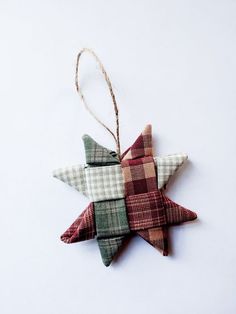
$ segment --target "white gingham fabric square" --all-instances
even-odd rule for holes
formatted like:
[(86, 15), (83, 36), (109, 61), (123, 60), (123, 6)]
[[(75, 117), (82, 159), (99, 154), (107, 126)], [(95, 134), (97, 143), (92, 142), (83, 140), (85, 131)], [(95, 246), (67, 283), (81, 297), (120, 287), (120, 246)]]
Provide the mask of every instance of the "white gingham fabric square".
[(87, 192), (91, 201), (95, 201), (110, 200), (115, 199), (124, 198), (124, 187), (122, 171), (120, 165), (110, 165), (112, 166), (90, 167), (85, 168), (85, 173), (87, 185)]
[(84, 165), (74, 165), (74, 166), (63, 168), (58, 169), (53, 172), (53, 176), (57, 178), (75, 188), (86, 196), (88, 196), (87, 191), (86, 181), (85, 174), (85, 169)]
[(156, 164), (157, 168), (158, 188), (159, 189), (163, 188), (166, 185), (170, 178), (184, 162), (188, 158), (186, 154), (181, 153), (179, 154), (170, 155), (163, 157), (154, 157), (154, 160)]

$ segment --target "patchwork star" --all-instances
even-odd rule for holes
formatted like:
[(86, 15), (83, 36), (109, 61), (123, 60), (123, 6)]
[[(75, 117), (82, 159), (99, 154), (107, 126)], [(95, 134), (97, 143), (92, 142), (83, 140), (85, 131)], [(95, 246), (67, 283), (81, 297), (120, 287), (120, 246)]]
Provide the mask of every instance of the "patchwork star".
[(88, 135), (83, 136), (86, 158), (86, 165), (78, 165), (57, 170), (53, 173), (55, 177), (75, 188), (89, 198), (91, 202), (70, 227), (61, 235), (61, 240), (68, 244), (96, 238), (98, 243), (103, 263), (108, 267), (125, 240), (131, 234), (137, 234), (161, 252), (164, 256), (168, 255), (168, 226), (178, 224), (196, 219), (197, 215), (192, 211), (177, 204), (164, 195), (163, 191), (170, 178), (187, 159), (187, 154), (176, 154), (163, 157), (153, 157), (151, 125), (147, 126), (131, 147), (123, 153), (120, 160), (115, 152), (100, 145)]

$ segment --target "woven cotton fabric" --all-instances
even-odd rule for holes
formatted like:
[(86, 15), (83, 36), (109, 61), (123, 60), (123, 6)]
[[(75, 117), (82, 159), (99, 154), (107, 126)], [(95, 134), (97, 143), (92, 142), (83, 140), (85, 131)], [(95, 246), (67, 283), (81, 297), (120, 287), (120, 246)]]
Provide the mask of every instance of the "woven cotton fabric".
[(117, 153), (104, 147), (100, 145), (96, 142), (88, 135), (84, 135), (83, 138), (85, 150), (87, 164), (98, 165), (104, 165), (119, 164), (119, 160), (117, 156)]
[(167, 256), (169, 247), (168, 244), (168, 227), (166, 226), (161, 226), (163, 227), (158, 227), (142, 230), (137, 231), (137, 235), (138, 234), (150, 244), (154, 247), (160, 251), (163, 256)]
[(128, 150), (124, 152), (121, 159), (123, 160), (141, 158), (139, 157), (147, 156), (151, 156), (153, 155), (152, 146), (152, 142), (151, 125), (148, 125), (144, 130), (141, 135), (142, 136), (139, 136), (132, 146), (132, 149), (128, 149)]
[(165, 208), (167, 220), (168, 225), (175, 224), (177, 224), (193, 220), (197, 218), (197, 215), (193, 212), (177, 204), (171, 200), (166, 196), (163, 193), (163, 203)]
[(149, 192), (157, 190), (157, 182), (156, 175), (155, 166), (152, 156), (147, 156), (149, 157), (145, 157), (132, 160), (122, 160), (121, 164), (123, 172), (125, 188), (125, 196)]
[(106, 200), (119, 199), (124, 197), (124, 189), (123, 178), (121, 169), (120, 165), (112, 165), (114, 166), (90, 167), (85, 169), (85, 173), (86, 179), (89, 198), (93, 201), (99, 201)]
[(164, 207), (163, 203), (162, 194), (160, 191), (156, 190), (156, 191), (145, 193), (135, 195), (131, 195), (126, 197), (126, 202), (127, 212), (130, 228), (132, 230), (140, 230), (165, 225), (167, 221), (166, 220), (166, 216)]
[[(159, 174), (156, 170), (156, 165), (152, 156), (152, 149), (145, 150), (143, 143), (144, 141), (146, 142), (145, 146), (150, 148), (152, 145), (151, 126), (147, 126), (135, 142), (123, 155), (122, 166), (125, 184), (126, 202), (130, 227), (131, 229), (136, 230), (137, 234), (141, 236), (145, 240), (160, 251), (164, 255), (168, 255), (168, 233), (167, 226), (163, 225), (166, 223), (166, 215), (162, 201), (162, 197), (161, 193), (157, 191), (158, 178)], [(143, 160), (147, 161), (148, 169), (148, 176), (142, 168)], [(142, 201), (142, 206), (143, 212), (139, 206), (137, 200)], [(132, 175), (132, 167), (134, 167), (134, 175)], [(151, 178), (150, 182), (147, 181), (147, 178)], [(157, 226), (155, 226), (154, 219), (156, 222)], [(137, 164), (140, 168), (136, 168)], [(144, 228), (145, 224), (148, 228)], [(152, 210), (155, 206), (157, 208)], [(133, 160), (132, 158), (137, 158)]]
[[(58, 169), (53, 172), (53, 176), (57, 178), (75, 188), (86, 196), (93, 200), (93, 195), (90, 190), (90, 193), (88, 190), (85, 173), (87, 166), (83, 165), (74, 165), (74, 166), (63, 168)], [(172, 155), (163, 157), (154, 157), (155, 167), (157, 174), (156, 178), (159, 189), (163, 188), (168, 182), (170, 178), (177, 170), (187, 159), (187, 154), (176, 154)], [(105, 154), (103, 150), (103, 160), (102, 164), (106, 164), (113, 168), (114, 160), (108, 162), (110, 159), (110, 154), (107, 160), (105, 158)], [(122, 177), (119, 175), (119, 180), (115, 185), (119, 185), (119, 190), (122, 190), (121, 184), (123, 184), (121, 181)], [(93, 160), (95, 160), (95, 165), (99, 165), (99, 159), (94, 156)], [(103, 193), (105, 194), (105, 199), (107, 199), (107, 193)], [(118, 164), (114, 167), (121, 167)], [(121, 174), (121, 169), (117, 171)], [(128, 160), (126, 160), (127, 164), (128, 166)], [(88, 160), (92, 161), (92, 158)], [(127, 169), (127, 173), (130, 171)], [(96, 151), (96, 145), (95, 148)], [(109, 149), (108, 152), (109, 155)], [(102, 197), (102, 195), (99, 196)]]
[(162, 188), (166, 185), (170, 178), (177, 170), (187, 159), (187, 155), (185, 154), (173, 154), (175, 155), (171, 155), (163, 157), (154, 157), (154, 160), (157, 168), (158, 178), (158, 189)]
[(85, 195), (88, 196), (87, 192), (87, 188), (85, 174), (85, 169), (84, 165), (74, 165), (74, 166), (63, 168), (58, 169), (53, 172), (53, 176), (68, 184), (72, 186)]
[(94, 238), (96, 234), (96, 230), (94, 218), (94, 207), (92, 202), (88, 206), (80, 215), (70, 227), (65, 231), (61, 237), (61, 240), (66, 243), (71, 243), (83, 241), (87, 240), (92, 239)]
[(118, 236), (130, 233), (130, 231), (127, 216), (125, 202), (123, 198), (118, 200), (104, 201), (94, 203), (95, 209), (95, 218), (97, 233), (97, 237), (100, 238)]
[(125, 240), (126, 237), (124, 236), (120, 236), (116, 237), (100, 239), (97, 240), (98, 242), (99, 247), (103, 262), (105, 266), (109, 266), (114, 257), (122, 245)]

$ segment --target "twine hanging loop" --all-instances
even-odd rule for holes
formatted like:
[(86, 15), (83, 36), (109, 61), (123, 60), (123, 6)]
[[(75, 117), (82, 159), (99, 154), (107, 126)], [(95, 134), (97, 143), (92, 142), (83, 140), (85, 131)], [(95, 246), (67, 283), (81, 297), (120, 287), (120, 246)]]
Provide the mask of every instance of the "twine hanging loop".
[[(75, 83), (77, 91), (78, 92), (85, 107), (88, 111), (98, 123), (102, 125), (112, 136), (114, 139), (116, 143), (116, 148), (118, 157), (120, 158), (121, 151), (120, 147), (119, 116), (119, 112), (115, 96), (113, 90), (111, 82), (105, 69), (102, 63), (94, 51), (88, 48), (84, 48), (78, 53), (77, 57), (76, 66)], [(102, 72), (109, 89), (110, 94), (112, 99), (115, 116), (116, 126), (116, 134), (98, 118), (95, 114), (91, 109), (86, 100), (83, 93), (82, 94), (79, 78), (80, 80), (79, 69), (80, 59), (83, 53), (84, 53), (86, 52), (93, 56), (98, 64), (101, 71)]]

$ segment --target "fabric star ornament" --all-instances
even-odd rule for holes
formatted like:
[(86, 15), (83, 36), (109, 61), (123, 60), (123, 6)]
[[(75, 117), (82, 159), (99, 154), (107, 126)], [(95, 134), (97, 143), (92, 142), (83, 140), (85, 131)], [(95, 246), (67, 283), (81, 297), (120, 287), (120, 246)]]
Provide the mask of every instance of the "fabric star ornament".
[(192, 211), (177, 204), (164, 195), (163, 191), (170, 178), (187, 159), (187, 154), (176, 154), (163, 157), (153, 157), (151, 125), (147, 126), (131, 147), (124, 152), (119, 160), (117, 153), (100, 145), (87, 135), (83, 136), (86, 158), (86, 165), (78, 165), (54, 171), (54, 177), (70, 185), (89, 198), (91, 202), (87, 207), (60, 238), (66, 243), (72, 243), (92, 239), (96, 236), (103, 262), (108, 267), (125, 240), (132, 234), (137, 234), (157, 249), (164, 255), (168, 255), (168, 226), (178, 224), (196, 219), (197, 215)]

